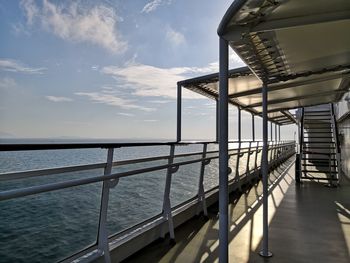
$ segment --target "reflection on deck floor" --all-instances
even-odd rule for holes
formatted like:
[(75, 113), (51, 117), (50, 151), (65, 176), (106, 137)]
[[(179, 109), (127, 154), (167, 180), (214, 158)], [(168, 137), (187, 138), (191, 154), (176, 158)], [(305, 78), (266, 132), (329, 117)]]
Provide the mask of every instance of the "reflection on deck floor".
[[(263, 259), (257, 254), (261, 247), (262, 229), (262, 208), (260, 197), (262, 190), (261, 182), (239, 197), (231, 197), (230, 211), (232, 216), (230, 234), (230, 262), (331, 262), (350, 262), (349, 252), (350, 248), (350, 183), (344, 180), (340, 188), (326, 188), (322, 183), (312, 182), (304, 182), (300, 187), (294, 184), (294, 166), (291, 160), (270, 174), (271, 182), (275, 182), (271, 188), (269, 200), (270, 236), (270, 249), (274, 255), (271, 259)], [(176, 239), (177, 243), (173, 246), (169, 245), (168, 240), (155, 242), (130, 258), (125, 262), (218, 262), (218, 230), (217, 207), (210, 207), (209, 221), (201, 217), (192, 220), (176, 229)]]

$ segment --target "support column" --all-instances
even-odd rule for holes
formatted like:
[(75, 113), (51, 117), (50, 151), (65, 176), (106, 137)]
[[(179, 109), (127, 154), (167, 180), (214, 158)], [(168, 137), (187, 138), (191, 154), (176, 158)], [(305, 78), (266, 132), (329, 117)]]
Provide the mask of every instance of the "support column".
[(220, 127), (219, 120), (219, 99), (216, 99), (216, 142), (219, 142), (219, 125)]
[(238, 148), (236, 160), (236, 168), (235, 175), (236, 183), (238, 183), (238, 188), (240, 192), (242, 190), (241, 186), (240, 175), (240, 158), (244, 155), (242, 154), (241, 153), (241, 139), (242, 141), (241, 134), (241, 110), (238, 106), (237, 108), (238, 112)]
[[(268, 248), (268, 157), (268, 144), (267, 146), (268, 138), (268, 121), (267, 114), (268, 106), (267, 108), (268, 102), (268, 88), (266, 83), (264, 83), (262, 89), (262, 104), (263, 112), (262, 110), (263, 124), (263, 139), (262, 160), (261, 169), (262, 173), (263, 189), (263, 235), (262, 250), (259, 254), (263, 257), (271, 257), (272, 255)], [(271, 131), (272, 134), (272, 128)]]
[(182, 138), (181, 132), (182, 130), (182, 126), (181, 128), (182, 122), (182, 88), (181, 84), (178, 83), (177, 86), (177, 142), (180, 142)]
[(270, 141), (273, 141), (273, 132), (272, 125), (272, 121), (270, 121)]
[(224, 39), (220, 37), (219, 50), (219, 114), (220, 118), (219, 139), (219, 263), (228, 263), (228, 233), (229, 229), (228, 222), (228, 42)]
[(255, 115), (252, 114), (252, 141), (255, 141)]
[(279, 141), (281, 141), (281, 125), (279, 125), (278, 128), (278, 136), (279, 134), (278, 138), (279, 136)]
[(275, 141), (277, 141), (277, 124), (275, 122)]
[(238, 136), (239, 146), (241, 143), (241, 109), (240, 107), (236, 108), (238, 109)]

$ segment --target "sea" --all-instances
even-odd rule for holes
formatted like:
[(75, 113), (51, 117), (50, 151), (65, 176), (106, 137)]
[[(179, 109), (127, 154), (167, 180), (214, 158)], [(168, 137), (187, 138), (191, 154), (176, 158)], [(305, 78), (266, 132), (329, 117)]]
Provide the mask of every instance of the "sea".
[[(102, 188), (102, 182), (23, 197), (0, 202), (0, 263), (17, 262), (56, 262), (64, 259), (96, 243), (97, 239)], [(107, 221), (109, 236), (118, 233), (161, 213), (162, 209), (166, 174), (166, 169), (154, 172), (140, 174), (121, 178), (116, 186), (110, 190)], [(106, 162), (107, 149), (82, 149), (23, 151), (0, 152), (0, 173), (4, 173)], [(172, 208), (197, 195), (200, 170), (200, 163), (181, 166), (172, 177), (170, 199)], [(87, 177), (102, 175), (103, 169), (91, 170), (58, 174), (6, 181), (0, 181), (0, 191), (29, 187)], [(143, 147), (129, 147), (114, 149), (114, 161), (169, 155), (170, 146), (145, 146)], [(214, 159), (205, 167), (204, 188), (208, 190), (218, 185), (218, 159)], [(35, 139), (1, 139), (0, 144), (9, 143), (38, 143), (107, 142), (100, 140)], [(111, 172), (121, 172), (158, 165), (167, 164), (166, 160), (138, 164), (115, 166)], [(203, 145), (190, 145), (186, 146), (178, 146), (174, 149), (176, 154), (202, 151)], [(239, 172), (243, 173), (246, 168), (246, 157), (242, 156), (240, 160)], [(183, 161), (195, 158), (202, 158), (200, 154), (195, 156), (176, 158), (175, 161)], [(230, 160), (230, 168), (235, 172), (236, 160), (234, 156)], [(208, 145), (208, 150), (217, 150), (217, 145)], [(110, 142), (126, 142), (120, 140), (116, 141), (107, 140)], [(233, 143), (230, 148), (238, 148)], [(234, 176), (232, 172), (230, 179)]]

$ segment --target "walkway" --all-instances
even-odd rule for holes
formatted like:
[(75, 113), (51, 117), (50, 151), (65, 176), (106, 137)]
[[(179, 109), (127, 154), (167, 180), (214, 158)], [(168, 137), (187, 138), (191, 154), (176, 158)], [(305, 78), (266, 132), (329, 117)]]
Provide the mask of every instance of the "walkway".
[[(305, 182), (300, 186), (295, 185), (294, 179), (294, 165), (291, 160), (270, 174), (271, 191), (269, 200), (270, 238), (270, 248), (274, 256), (268, 260), (262, 258), (257, 254), (261, 247), (262, 231), (262, 207), (261, 200), (262, 184), (258, 183), (241, 196), (231, 196), (230, 210), (232, 215), (230, 234), (230, 262), (298, 262), (302, 263), (317, 262), (329, 262), (346, 263), (350, 262), (350, 184), (346, 181), (342, 182), (342, 186), (338, 188), (327, 188), (322, 183), (312, 182)], [(177, 242), (174, 246), (169, 245), (168, 240), (155, 242), (127, 260), (126, 262), (218, 262), (218, 228), (217, 207), (210, 207), (209, 221), (201, 217), (195, 218), (177, 229), (175, 234)]]

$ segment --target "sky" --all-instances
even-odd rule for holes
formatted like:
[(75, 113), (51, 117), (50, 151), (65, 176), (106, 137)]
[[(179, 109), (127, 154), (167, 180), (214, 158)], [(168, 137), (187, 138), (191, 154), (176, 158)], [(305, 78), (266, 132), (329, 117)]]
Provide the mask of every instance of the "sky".
[[(28, 0), (18, 1), (0, 0), (0, 138), (10, 137), (23, 138), (94, 138), (174, 140), (176, 136), (176, 82), (192, 77), (218, 72), (218, 37), (216, 32), (219, 22), (232, 1), (192, 0), (126, 0), (78, 1)], [(188, 91), (183, 93), (183, 139), (215, 139), (215, 102)], [(233, 140), (237, 135), (237, 110), (231, 106), (230, 111), (230, 136)], [(243, 138), (250, 138), (251, 116), (243, 113)], [(230, 51), (230, 68), (236, 68), (244, 65), (237, 55)], [(258, 122), (257, 127), (258, 139), (261, 130)], [(293, 132), (286, 128), (289, 138)]]

